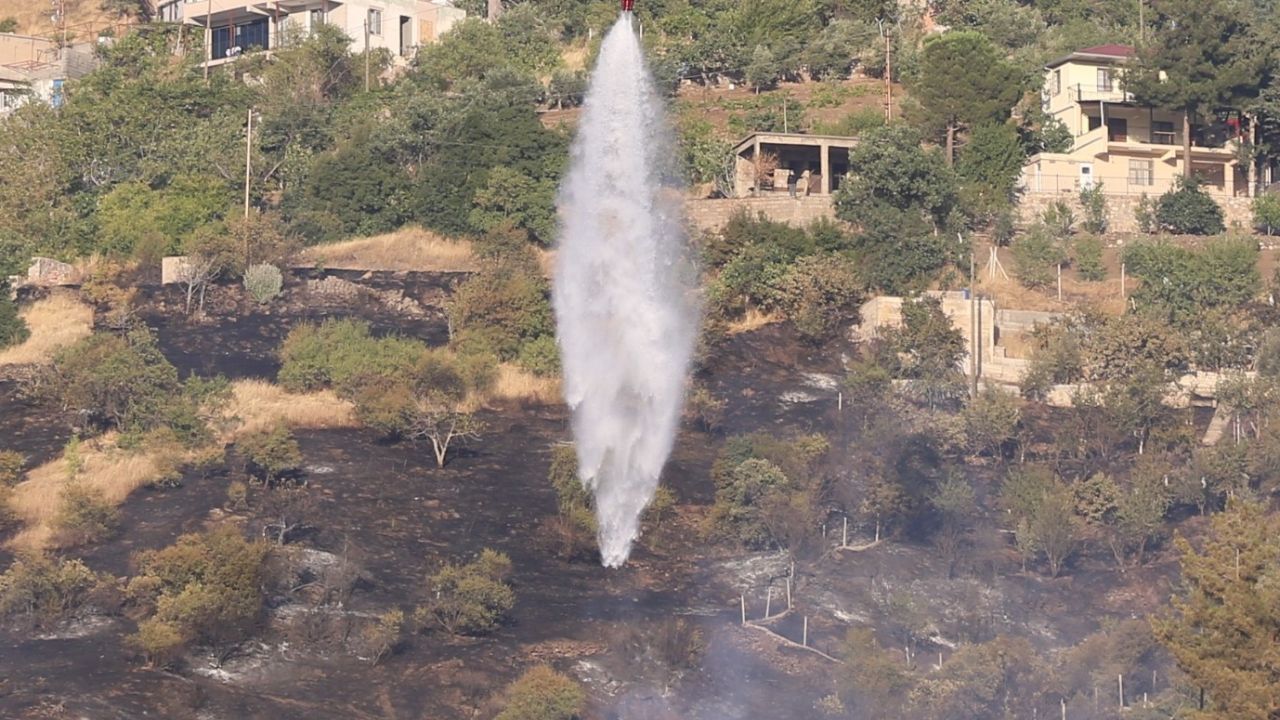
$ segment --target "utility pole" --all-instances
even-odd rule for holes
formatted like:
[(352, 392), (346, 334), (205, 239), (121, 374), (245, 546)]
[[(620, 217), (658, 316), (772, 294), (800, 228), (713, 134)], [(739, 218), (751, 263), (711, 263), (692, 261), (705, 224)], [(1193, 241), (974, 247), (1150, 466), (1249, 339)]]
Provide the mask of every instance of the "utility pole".
[(369, 91), (370, 81), (370, 26), (367, 14), (364, 24), (364, 89), (366, 93)]
[(1139, 23), (1139, 47), (1145, 42), (1145, 22), (1144, 18), (1145, 4), (1145, 0), (1138, 0), (1138, 5), (1139, 15), (1138, 19)]
[(247, 114), (246, 139), (246, 163), (244, 185), (244, 204), (243, 208), (244, 218), (247, 220), (249, 216), (250, 202), (251, 157), (251, 145), (253, 121), (253, 111), (251, 107)]

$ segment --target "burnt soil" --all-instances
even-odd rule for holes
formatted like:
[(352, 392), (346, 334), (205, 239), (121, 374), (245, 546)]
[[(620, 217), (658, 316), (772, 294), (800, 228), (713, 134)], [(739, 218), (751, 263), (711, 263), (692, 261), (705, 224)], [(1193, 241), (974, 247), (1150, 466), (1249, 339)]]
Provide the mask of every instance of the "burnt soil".
[[(445, 469), (437, 469), (427, 449), (383, 442), (363, 430), (298, 432), (308, 484), (319, 503), (306, 530), (291, 538), (292, 545), (356, 559), (365, 574), (342, 611), (367, 616), (398, 607), (408, 613), (425, 598), (425, 579), (444, 562), (468, 559), (483, 548), (497, 548), (512, 557), (517, 603), (509, 623), (489, 637), (459, 641), (435, 632), (408, 634), (392, 656), (376, 665), (329, 645), (300, 643), (272, 622), (221, 666), (197, 653), (172, 670), (146, 670), (122, 640), (136, 626), (125, 616), (82, 618), (42, 635), (19, 628), (0, 629), (0, 717), (9, 718), (466, 718), (487, 716), (482, 701), (533, 663), (546, 661), (584, 681), (591, 698), (590, 718), (824, 718), (814, 704), (833, 690), (831, 662), (739, 625), (739, 593), (749, 592), (752, 616), (760, 614), (764, 587), (749, 563), (776, 561), (777, 557), (730, 552), (702, 540), (700, 529), (714, 495), (708, 470), (725, 435), (744, 432), (824, 431), (850, 441), (835, 411), (834, 392), (812, 378), (840, 374), (842, 346), (814, 349), (798, 342), (786, 327), (771, 326), (729, 338), (700, 377), (728, 405), (724, 425), (715, 435), (684, 427), (663, 479), (680, 501), (676, 518), (646, 532), (628, 564), (618, 571), (557, 556), (540, 526), (556, 514), (555, 494), (546, 480), (553, 446), (570, 438), (563, 407), (508, 407), (486, 412), (484, 441), (454, 454)], [(347, 316), (366, 318), (378, 332), (396, 332), (440, 343), (448, 334), (433, 297), (455, 280), (449, 278), (353, 277), (371, 286), (404, 287), (426, 310), (405, 317), (372, 300), (343, 305), (308, 302), (297, 277), (282, 300), (266, 309), (248, 306), (235, 288), (220, 288), (210, 296), (208, 320), (194, 325), (181, 317), (181, 292), (144, 287), (140, 316), (158, 332), (162, 350), (185, 373), (272, 378), (277, 368), (273, 352), (290, 327), (302, 320)], [(802, 614), (811, 616), (810, 643), (833, 653), (848, 624), (833, 613), (839, 604), (878, 623), (872, 589), (890, 579), (901, 587), (937, 593), (924, 579), (946, 576), (930, 547), (887, 542), (866, 552), (836, 554), (799, 573), (797, 611), (770, 623), (783, 636), (800, 640)], [(227, 486), (242, 474), (232, 453), (228, 466), (207, 475), (189, 473), (178, 489), (137, 491), (121, 506), (122, 532), (98, 546), (74, 552), (96, 570), (124, 578), (138, 550), (162, 547), (213, 522), (236, 521), (252, 534), (262, 523), (253, 513), (227, 509)], [(1158, 600), (1118, 595), (1116, 574), (1099, 561), (1082, 561), (1064, 582), (1006, 573), (999, 580), (1001, 599), (989, 622), (1071, 642), (1097, 627), (1094, 617), (1124, 615)], [(678, 615), (702, 629), (708, 646), (700, 668), (676, 683), (654, 680), (611, 650), (618, 634)], [(0, 438), (38, 461), (53, 457), (71, 433), (65, 418), (18, 400), (13, 383), (0, 383)], [(1127, 586), (1164, 593), (1170, 580), (1168, 562), (1129, 576)], [(1027, 625), (1044, 614), (1063, 620), (1046, 629)], [(805, 397), (783, 402), (782, 393), (797, 391)]]

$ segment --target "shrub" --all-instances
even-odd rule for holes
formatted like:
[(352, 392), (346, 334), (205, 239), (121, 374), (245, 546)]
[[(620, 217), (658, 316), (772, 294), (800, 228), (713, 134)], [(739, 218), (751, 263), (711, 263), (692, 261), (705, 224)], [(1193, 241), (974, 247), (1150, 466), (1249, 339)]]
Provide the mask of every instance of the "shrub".
[(367, 626), (362, 633), (362, 639), (365, 643), (371, 664), (375, 665), (392, 653), (398, 643), (405, 618), (403, 610), (394, 609), (379, 615), (376, 623)]
[(0, 451), (0, 485), (15, 485), (21, 478), (22, 472), (25, 466), (26, 460), (25, 456), (17, 451)]
[(505, 580), (511, 570), (511, 560), (504, 554), (486, 548), (474, 562), (461, 566), (447, 564), (429, 580), (429, 590), (433, 597), (429, 603), (416, 609), (415, 618), (421, 623), (434, 622), (450, 634), (476, 635), (488, 633), (497, 628), (515, 604), (515, 595)]
[(1048, 286), (1054, 282), (1058, 265), (1066, 260), (1065, 254), (1058, 240), (1046, 226), (1035, 225), (1012, 245), (1012, 252), (1018, 278), (1027, 287), (1038, 288)]
[(1221, 233), (1225, 230), (1222, 208), (1208, 195), (1201, 190), (1198, 182), (1193, 178), (1182, 178), (1177, 188), (1166, 193), (1157, 201), (1156, 218), (1159, 227), (1178, 234), (1209, 235)]
[(0, 618), (22, 617), (37, 626), (46, 626), (55, 622), (80, 606), (100, 579), (79, 559), (55, 559), (39, 554), (20, 555), (0, 577)]
[(1093, 235), (1083, 235), (1076, 240), (1074, 262), (1081, 277), (1086, 281), (1097, 282), (1104, 280), (1106, 276), (1106, 270), (1103, 261), (1103, 244), (1100, 238)]
[(282, 364), (278, 376), (279, 382), (290, 392), (303, 392), (331, 388), (342, 397), (352, 399), (365, 386), (375, 381), (380, 383), (407, 382), (426, 349), (425, 345), (416, 340), (391, 336), (379, 338), (373, 336), (367, 323), (357, 320), (326, 320), (318, 325), (306, 323), (294, 327), (285, 339), (278, 353)]
[[(1254, 224), (1255, 228), (1269, 236), (1280, 231), (1280, 194), (1272, 193), (1266, 193), (1255, 198), (1252, 205)], [(3, 310), (0, 308), (0, 327), (3, 327)], [(0, 345), (3, 345), (3, 331), (0, 329)]]
[(30, 336), (30, 332), (24, 320), (19, 316), (17, 306), (10, 297), (8, 284), (0, 280), (0, 349), (22, 343)]
[(705, 432), (714, 432), (720, 425), (723, 420), (727, 402), (716, 397), (708, 388), (700, 386), (693, 389), (688, 395), (685, 405), (685, 416), (692, 420)]
[(493, 352), (502, 360), (511, 360), (517, 357), (522, 344), (553, 333), (554, 329), (547, 282), (537, 271), (536, 261), (524, 253), (518, 253), (513, 257), (503, 257), (491, 262), (459, 286), (448, 306), (449, 322), (454, 336), (477, 331), (484, 332)]
[(539, 665), (525, 672), (504, 691), (505, 701), (503, 709), (494, 720), (573, 720), (579, 717), (585, 707), (586, 695), (577, 682), (545, 665)]
[(833, 254), (824, 256), (813, 255), (800, 258), (777, 281), (773, 289), (774, 303), (787, 315), (802, 338), (811, 342), (818, 342), (828, 339), (838, 332), (844, 323), (856, 318), (861, 297), (857, 270), (853, 263), (845, 257)]
[(181, 627), (176, 623), (152, 617), (139, 622), (137, 632), (125, 639), (127, 645), (142, 653), (149, 667), (164, 667), (175, 659), (187, 642)]
[(118, 525), (119, 518), (117, 510), (107, 501), (101, 491), (78, 482), (73, 482), (64, 487), (56, 516), (52, 519), (58, 545), (73, 546), (96, 542), (112, 534)]
[(560, 372), (560, 359), (557, 345), (553, 336), (543, 335), (521, 345), (518, 354), (517, 361), (520, 366), (539, 376), (554, 376)]
[(303, 459), (297, 441), (283, 422), (277, 422), (273, 427), (248, 433), (238, 441), (239, 449), (254, 472), (268, 485), (272, 485), (285, 476), (298, 470)]
[[(140, 573), (130, 580), (126, 591), (130, 600), (146, 609), (149, 616), (139, 627), (139, 634), (129, 638), (134, 647), (150, 647), (170, 654), (190, 642), (204, 642), (224, 649), (244, 638), (259, 618), (263, 602), (263, 571), (268, 549), (264, 542), (245, 540), (234, 527), (224, 526), (206, 533), (182, 535), (173, 545), (160, 550), (145, 551), (135, 558)], [(148, 628), (144, 636), (143, 627), (147, 621), (167, 624)], [(181, 644), (173, 644), (171, 630), (181, 638)]]
[(1041, 223), (1055, 238), (1065, 238), (1073, 233), (1076, 220), (1075, 216), (1069, 205), (1062, 201), (1056, 201), (1043, 210), (1041, 217)]
[(251, 266), (245, 270), (243, 281), (245, 289), (258, 304), (265, 304), (280, 295), (283, 285), (283, 278), (281, 272), (277, 267), (267, 264), (260, 264)]
[(143, 327), (122, 336), (108, 333), (96, 333), (58, 352), (51, 367), (48, 393), (61, 405), (82, 414), (92, 422), (108, 425), (125, 432), (144, 432), (159, 427), (171, 427), (178, 431), (184, 442), (195, 443), (202, 440), (206, 425), (197, 411), (197, 405), (226, 395), (229, 386), (200, 381), (180, 383), (176, 368), (164, 357), (150, 332)]
[(1085, 215), (1083, 223), (1084, 229), (1090, 233), (1100, 234), (1106, 231), (1108, 224), (1108, 206), (1102, 182), (1096, 182), (1090, 187), (1081, 189), (1079, 199)]

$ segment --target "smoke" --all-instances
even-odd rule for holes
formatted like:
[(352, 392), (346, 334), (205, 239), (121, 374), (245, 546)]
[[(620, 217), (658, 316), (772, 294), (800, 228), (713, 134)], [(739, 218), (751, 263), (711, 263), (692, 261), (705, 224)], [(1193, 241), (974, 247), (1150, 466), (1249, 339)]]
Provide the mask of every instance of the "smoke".
[(692, 294), (693, 276), (681, 215), (680, 192), (673, 165), (674, 146), (661, 99), (656, 93), (628, 14), (624, 14), (605, 37), (588, 90), (569, 168), (558, 197), (562, 222), (553, 295), (564, 371), (565, 398), (572, 411), (580, 478), (595, 497), (600, 549), (604, 566), (616, 567), (625, 562), (638, 535), (641, 513), (651, 500), (678, 427), (685, 378), (696, 334), (698, 311)]

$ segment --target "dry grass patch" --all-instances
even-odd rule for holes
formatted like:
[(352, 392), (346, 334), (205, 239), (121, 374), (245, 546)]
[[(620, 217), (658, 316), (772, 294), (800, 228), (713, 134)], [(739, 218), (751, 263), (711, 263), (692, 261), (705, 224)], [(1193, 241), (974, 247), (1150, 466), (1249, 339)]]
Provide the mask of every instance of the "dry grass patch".
[(780, 322), (782, 318), (775, 314), (762, 312), (755, 308), (748, 308), (742, 318), (729, 322), (727, 326), (727, 332), (732, 335), (752, 331), (774, 323)]
[(223, 413), (225, 418), (234, 421), (232, 430), (223, 437), (229, 442), (242, 433), (268, 428), (281, 420), (292, 428), (327, 429), (357, 426), (354, 405), (329, 391), (301, 394), (293, 394), (269, 382), (258, 380), (244, 380), (233, 383), (231, 400)]
[[(127, 451), (116, 447), (118, 435), (112, 432), (81, 443), (78, 450), (83, 465), (75, 480), (82, 485), (101, 492), (104, 500), (113, 505), (121, 504), (129, 494), (160, 476), (167, 469), (172, 453), (162, 450)], [(26, 480), (16, 486), (10, 500), (10, 506), (27, 523), (27, 527), (7, 542), (10, 547), (37, 549), (47, 546), (53, 538), (52, 522), (61, 507), (62, 494), (69, 481), (68, 462), (61, 456), (27, 472)]]
[(444, 272), (473, 271), (478, 268), (470, 241), (443, 238), (418, 227), (406, 227), (391, 233), (308, 248), (299, 256), (302, 264), (322, 264), (327, 267), (338, 269), (403, 271), (433, 271)]
[(22, 344), (0, 351), (0, 365), (12, 365), (48, 362), (56, 351), (77, 341), (91, 333), (94, 316), (93, 309), (68, 292), (56, 292), (23, 309), (20, 313), (31, 331), (30, 337)]
[[(265, 381), (240, 381), (233, 384), (232, 398), (223, 412), (227, 429), (220, 438), (221, 442), (232, 442), (244, 433), (268, 427), (281, 420), (292, 428), (329, 428), (352, 427), (356, 425), (353, 405), (330, 392), (291, 394)], [(132, 492), (158, 479), (178, 465), (190, 464), (200, 455), (201, 449), (190, 450), (175, 446), (124, 450), (117, 447), (118, 433), (110, 432), (80, 443), (78, 451), (83, 465), (76, 477), (80, 484), (101, 492), (104, 500), (113, 506), (121, 504)], [(30, 471), (14, 489), (10, 505), (28, 526), (7, 542), (8, 547), (38, 549), (50, 546), (55, 539), (53, 523), (61, 505), (63, 492), (69, 480), (67, 460), (61, 456)]]
[(504, 363), (499, 366), (498, 375), (491, 394), (494, 399), (513, 401), (538, 405), (554, 405), (562, 402), (561, 380), (557, 377), (542, 377), (511, 364)]

